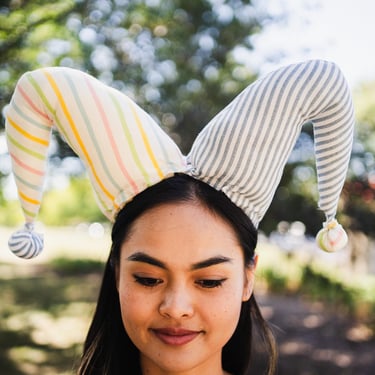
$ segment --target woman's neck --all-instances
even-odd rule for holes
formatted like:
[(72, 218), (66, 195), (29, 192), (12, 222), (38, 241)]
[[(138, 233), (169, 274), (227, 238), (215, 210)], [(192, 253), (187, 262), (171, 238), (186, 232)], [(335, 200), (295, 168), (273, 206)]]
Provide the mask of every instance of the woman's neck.
[(218, 363), (213, 363), (209, 360), (207, 363), (203, 363), (193, 368), (177, 370), (161, 368), (153, 362), (148, 360), (141, 357), (141, 363), (142, 375), (231, 375), (231, 374), (223, 370), (221, 366), (221, 361)]

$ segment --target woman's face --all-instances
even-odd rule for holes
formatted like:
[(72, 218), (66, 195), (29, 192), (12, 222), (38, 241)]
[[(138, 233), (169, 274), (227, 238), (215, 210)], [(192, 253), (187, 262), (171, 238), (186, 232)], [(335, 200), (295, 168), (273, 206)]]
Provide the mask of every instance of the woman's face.
[(129, 234), (122, 245), (120, 263), (117, 272), (117, 282), (123, 323), (128, 335), (140, 352), (142, 370), (144, 374), (222, 374), (221, 359), (221, 351), (233, 333), (238, 322), (242, 302), (250, 298), (253, 284), (253, 267), (245, 267), (243, 252), (232, 228), (222, 219), (196, 203), (180, 203), (178, 204), (166, 204), (151, 210), (141, 216), (135, 221)]

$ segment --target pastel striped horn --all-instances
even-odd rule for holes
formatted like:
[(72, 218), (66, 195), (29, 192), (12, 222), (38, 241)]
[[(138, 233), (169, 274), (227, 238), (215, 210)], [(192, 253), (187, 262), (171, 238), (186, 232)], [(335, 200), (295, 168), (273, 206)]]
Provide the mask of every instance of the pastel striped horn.
[[(62, 136), (82, 160), (86, 167), (101, 209), (111, 221), (120, 208), (137, 194), (148, 187), (177, 172), (185, 172), (187, 168), (185, 158), (176, 145), (151, 117), (128, 97), (119, 91), (109, 87), (89, 75), (77, 70), (59, 67), (40, 69), (26, 73), (20, 78), (11, 101), (6, 112), (6, 127), (8, 146), (17, 187), (26, 222), (31, 225), (35, 220), (41, 204), (43, 182), (45, 177), (48, 148), (52, 126), (55, 126)], [(26, 258), (40, 252), (30, 249), (30, 251), (19, 249), (16, 254)], [(19, 232), (9, 243), (12, 250), (21, 236)], [(27, 237), (31, 231), (26, 229), (23, 239)]]

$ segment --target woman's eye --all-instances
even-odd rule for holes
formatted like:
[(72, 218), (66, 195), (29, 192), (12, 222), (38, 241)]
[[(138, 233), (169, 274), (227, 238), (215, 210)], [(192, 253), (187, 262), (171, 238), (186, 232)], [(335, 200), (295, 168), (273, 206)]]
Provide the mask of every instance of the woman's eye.
[(224, 282), (227, 279), (218, 279), (220, 280), (212, 279), (204, 279), (200, 280), (196, 281), (197, 282), (195, 283), (204, 288), (214, 288), (222, 286)]
[(137, 275), (134, 275), (134, 278), (136, 282), (144, 286), (150, 287), (154, 287), (162, 283), (162, 280), (157, 278), (146, 277), (142, 277)]

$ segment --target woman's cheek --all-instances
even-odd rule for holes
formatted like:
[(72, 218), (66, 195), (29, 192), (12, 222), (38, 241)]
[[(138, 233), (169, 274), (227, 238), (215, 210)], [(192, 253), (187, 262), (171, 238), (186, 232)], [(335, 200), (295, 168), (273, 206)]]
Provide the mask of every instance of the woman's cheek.
[(238, 284), (237, 286), (229, 285), (227, 287), (219, 288), (212, 293), (208, 293), (208, 295), (203, 296), (199, 305), (202, 311), (203, 309), (217, 319), (227, 321), (232, 319), (236, 320), (240, 313), (242, 302), (242, 289), (238, 285), (242, 284)]
[(145, 329), (150, 317), (150, 304), (143, 294), (138, 293), (134, 291), (134, 285), (130, 285), (122, 289), (120, 287), (119, 293), (122, 321), (125, 329), (128, 335), (133, 341), (138, 342), (146, 341)]
[(119, 294), (121, 308), (128, 312), (135, 310), (135, 311), (140, 310), (140, 306), (146, 307), (148, 299), (142, 291), (142, 287), (141, 287), (133, 282), (126, 281), (122, 283), (120, 281)]

